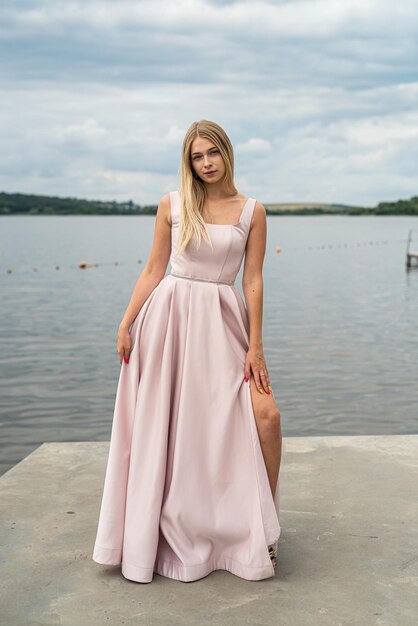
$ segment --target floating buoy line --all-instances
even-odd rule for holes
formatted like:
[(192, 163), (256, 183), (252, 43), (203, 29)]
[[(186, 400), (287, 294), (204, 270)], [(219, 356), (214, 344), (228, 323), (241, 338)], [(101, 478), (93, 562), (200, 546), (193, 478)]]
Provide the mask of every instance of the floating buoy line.
[[(299, 247), (291, 247), (283, 249), (280, 245), (273, 248), (275, 253), (279, 253), (305, 250), (312, 251), (318, 251), (344, 249), (348, 249), (358, 247), (377, 246), (381, 246), (398, 243), (404, 243), (409, 240), (404, 239), (394, 239), (374, 240), (345, 243), (340, 243), (322, 244)], [(80, 260), (77, 265), (65, 266), (55, 265), (54, 269), (58, 271), (64, 269), (78, 269), (83, 270), (95, 268), (126, 265), (126, 263), (119, 261), (96, 263)], [(6, 267), (5, 274), (12, 274), (15, 270), (11, 267)], [(37, 272), (41, 269), (46, 268), (33, 267), (32, 271)], [(143, 263), (141, 258), (136, 262), (139, 264)]]
[[(54, 269), (57, 270), (64, 269), (83, 269), (81, 270), (100, 267), (125, 265), (124, 263), (119, 261), (98, 263), (90, 263), (85, 261), (81, 261), (76, 265), (72, 265), (68, 268), (68, 267), (56, 265)], [(6, 273), (9, 274), (14, 273), (11, 267), (6, 268)], [(37, 267), (33, 267), (32, 271), (36, 272), (40, 269)], [(138, 260), (138, 264), (142, 264), (142, 260)]]
[[(397, 240), (383, 240), (373, 241), (357, 242), (343, 243), (327, 244), (323, 244), (301, 247), (292, 247), (291, 250), (316, 250), (337, 249), (350, 248), (354, 247), (369, 246), (373, 246), (384, 245), (394, 243), (403, 243), (407, 241), (406, 239), (399, 239)], [(275, 249), (276, 252), (281, 252), (282, 250), (278, 245)]]

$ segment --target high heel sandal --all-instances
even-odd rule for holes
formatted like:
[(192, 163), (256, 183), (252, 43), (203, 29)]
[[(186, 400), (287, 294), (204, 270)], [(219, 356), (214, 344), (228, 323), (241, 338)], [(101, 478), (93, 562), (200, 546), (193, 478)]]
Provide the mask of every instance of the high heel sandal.
[(278, 539), (273, 542), (273, 543), (268, 545), (268, 550), (271, 561), (274, 569), (276, 568), (277, 564), (278, 543)]

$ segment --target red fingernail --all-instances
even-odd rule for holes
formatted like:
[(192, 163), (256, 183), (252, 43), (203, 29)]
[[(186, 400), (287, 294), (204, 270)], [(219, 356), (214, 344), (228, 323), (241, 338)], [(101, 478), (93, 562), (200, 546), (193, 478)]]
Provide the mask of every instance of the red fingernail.
[(127, 362), (128, 364), (129, 360), (125, 358), (125, 360), (124, 358), (126, 364)]
[(245, 381), (248, 382), (248, 377), (245, 377)]

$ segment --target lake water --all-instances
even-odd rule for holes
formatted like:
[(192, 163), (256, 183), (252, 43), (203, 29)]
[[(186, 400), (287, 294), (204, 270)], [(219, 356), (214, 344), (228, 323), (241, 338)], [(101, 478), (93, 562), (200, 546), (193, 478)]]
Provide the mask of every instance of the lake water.
[[(406, 240), (409, 228), (416, 228), (414, 249), (418, 249), (418, 217), (269, 216), (267, 249), (264, 266), (264, 313), (263, 332), (264, 350), (274, 393), (282, 415), (284, 436), (352, 434), (403, 434), (418, 433), (418, 270), (405, 271)], [(116, 346), (117, 328), (151, 248), (155, 217), (54, 216), (34, 217), (0, 217), (1, 296), (0, 351), (0, 474), (8, 469), (44, 442), (109, 440), (120, 366)], [(88, 270), (77, 269), (80, 260), (100, 264)], [(235, 283), (241, 292), (242, 269)], [(282, 248), (282, 253), (275, 253), (275, 245)]]

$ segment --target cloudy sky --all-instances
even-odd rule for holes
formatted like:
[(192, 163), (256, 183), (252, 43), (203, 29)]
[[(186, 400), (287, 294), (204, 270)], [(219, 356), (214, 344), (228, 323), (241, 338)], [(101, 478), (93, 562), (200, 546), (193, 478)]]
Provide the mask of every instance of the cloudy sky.
[(178, 185), (180, 150), (185, 131), (195, 119), (212, 119), (224, 127), (235, 147), (235, 181), (240, 191), (264, 202), (322, 201), (373, 206), (379, 201), (418, 196), (418, 2), (414, 0), (285, 0), (267, 1), (173, 0), (134, 1), (4, 0), (0, 24), (0, 121), (0, 191), (153, 203)]

